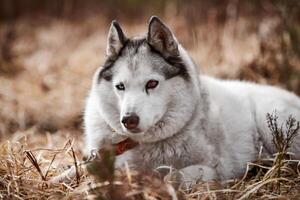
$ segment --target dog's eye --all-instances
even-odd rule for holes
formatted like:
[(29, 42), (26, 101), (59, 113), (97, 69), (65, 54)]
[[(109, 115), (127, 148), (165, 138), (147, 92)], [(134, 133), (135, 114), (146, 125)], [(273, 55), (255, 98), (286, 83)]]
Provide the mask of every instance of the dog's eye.
[(122, 82), (118, 84), (115, 86), (118, 90), (125, 90), (125, 87), (123, 83)]
[(154, 89), (156, 86), (157, 88), (157, 86), (159, 82), (156, 80), (149, 80), (146, 85), (146, 89)]

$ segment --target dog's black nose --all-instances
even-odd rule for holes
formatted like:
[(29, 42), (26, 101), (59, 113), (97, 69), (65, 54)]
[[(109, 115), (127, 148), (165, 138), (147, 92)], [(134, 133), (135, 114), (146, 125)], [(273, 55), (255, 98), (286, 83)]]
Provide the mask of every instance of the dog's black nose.
[(139, 123), (139, 117), (134, 113), (129, 113), (129, 114), (123, 117), (121, 122), (122, 122), (127, 129), (131, 130), (136, 129)]

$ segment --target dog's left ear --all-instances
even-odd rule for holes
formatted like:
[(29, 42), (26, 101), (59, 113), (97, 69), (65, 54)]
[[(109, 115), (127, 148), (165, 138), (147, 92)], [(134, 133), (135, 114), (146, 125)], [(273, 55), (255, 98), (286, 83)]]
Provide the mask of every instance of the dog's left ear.
[(179, 54), (178, 48), (178, 44), (176, 39), (169, 28), (157, 17), (153, 15), (150, 19), (148, 30), (147, 41), (153, 48), (159, 52), (164, 56), (167, 58), (171, 56), (178, 56)]
[(113, 20), (110, 27), (108, 35), (107, 43), (107, 47), (106, 52), (107, 56), (112, 56), (117, 55), (123, 46), (124, 46), (127, 39), (122, 30), (120, 26), (116, 20)]

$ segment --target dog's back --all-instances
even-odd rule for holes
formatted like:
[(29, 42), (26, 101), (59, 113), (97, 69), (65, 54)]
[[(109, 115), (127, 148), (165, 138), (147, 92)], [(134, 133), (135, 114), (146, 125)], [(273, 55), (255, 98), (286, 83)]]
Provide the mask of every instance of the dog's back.
[[(296, 120), (300, 120), (300, 98), (294, 94), (285, 90), (273, 86), (261, 85), (249, 82), (241, 81), (237, 81), (221, 80), (205, 76), (201, 76), (200, 78), (203, 84), (205, 84), (209, 94), (211, 103), (213, 102), (226, 110), (219, 116), (224, 118), (222, 119), (228, 123), (231, 128), (230, 134), (232, 134), (234, 124), (240, 128), (245, 129), (253, 121), (252, 127), (254, 128), (257, 139), (253, 141), (258, 145), (262, 145), (264, 153), (270, 155), (276, 153), (276, 150), (272, 142), (272, 134), (267, 122), (267, 113), (272, 114), (276, 114), (278, 117), (278, 126), (280, 127), (288, 121), (289, 116), (293, 116)], [(294, 140), (290, 150), (294, 153), (296, 158), (300, 158), (300, 134)], [(246, 135), (242, 137), (247, 137)]]

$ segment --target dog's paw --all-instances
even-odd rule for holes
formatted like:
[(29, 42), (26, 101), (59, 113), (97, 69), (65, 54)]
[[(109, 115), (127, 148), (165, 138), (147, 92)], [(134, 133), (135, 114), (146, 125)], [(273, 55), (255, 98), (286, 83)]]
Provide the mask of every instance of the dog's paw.
[(133, 156), (131, 151), (129, 151), (131, 150), (127, 151), (120, 155), (116, 156), (115, 164), (115, 168), (118, 169), (124, 169), (126, 166), (127, 164), (127, 167), (130, 167), (130, 169), (134, 169), (136, 168), (132, 161)]
[(189, 166), (178, 171), (178, 175), (177, 180), (178, 178), (181, 183), (182, 187), (187, 188), (189, 188), (196, 184), (200, 181), (205, 181), (212, 180), (216, 178), (216, 173), (214, 169), (210, 167), (202, 165), (191, 165), (193, 166)]

